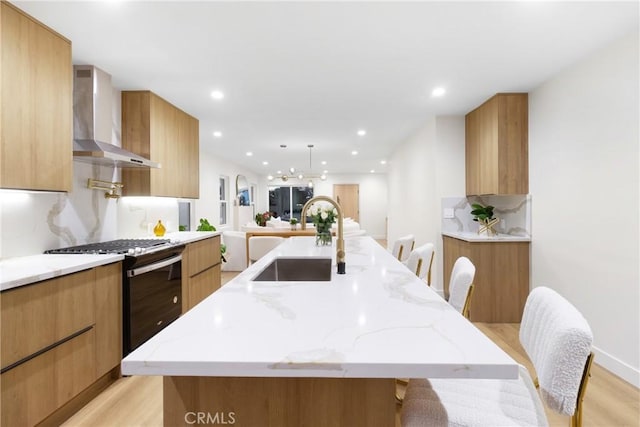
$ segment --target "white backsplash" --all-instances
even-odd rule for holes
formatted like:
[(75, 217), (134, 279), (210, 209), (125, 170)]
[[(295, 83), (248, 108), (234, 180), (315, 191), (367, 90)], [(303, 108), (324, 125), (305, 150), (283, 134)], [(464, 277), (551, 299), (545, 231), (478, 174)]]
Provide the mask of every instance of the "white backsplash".
[(494, 206), (494, 217), (501, 219), (496, 228), (497, 233), (531, 237), (531, 195), (490, 195), (488, 196), (448, 197), (442, 199), (442, 209), (453, 209), (454, 218), (444, 218), (444, 213), (442, 217), (441, 230), (451, 232), (478, 232), (478, 222), (473, 221), (471, 203)]
[(104, 191), (87, 189), (87, 180), (91, 178), (108, 181), (118, 181), (118, 173), (114, 167), (100, 166), (74, 161), (73, 190), (69, 193), (37, 192), (12, 192), (4, 190), (0, 193), (0, 258), (38, 254), (50, 249), (114, 239), (117, 234), (117, 217), (116, 200), (104, 198)]
[(45, 250), (123, 238), (141, 238), (153, 236), (152, 227), (161, 219), (168, 232), (177, 231), (178, 225), (178, 204), (176, 199), (168, 198), (132, 198), (108, 199), (104, 197), (105, 190), (94, 190), (87, 188), (87, 180), (91, 178), (107, 181), (119, 181), (120, 171), (114, 167), (94, 165), (74, 161), (73, 190), (69, 193), (11, 191), (0, 190), (0, 259), (44, 253)]
[(177, 199), (173, 198), (147, 197), (126, 197), (121, 199), (118, 205), (118, 236), (121, 238), (139, 238), (154, 237), (153, 229), (156, 224), (160, 220), (166, 228), (166, 232), (178, 232), (179, 211)]

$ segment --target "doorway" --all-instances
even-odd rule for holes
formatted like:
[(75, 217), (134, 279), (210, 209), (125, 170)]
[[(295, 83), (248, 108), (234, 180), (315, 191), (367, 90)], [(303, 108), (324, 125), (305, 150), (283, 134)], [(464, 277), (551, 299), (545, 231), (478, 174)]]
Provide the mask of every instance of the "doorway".
[(334, 198), (341, 206), (344, 216), (352, 218), (355, 222), (360, 222), (359, 217), (359, 184), (334, 184), (333, 189)]

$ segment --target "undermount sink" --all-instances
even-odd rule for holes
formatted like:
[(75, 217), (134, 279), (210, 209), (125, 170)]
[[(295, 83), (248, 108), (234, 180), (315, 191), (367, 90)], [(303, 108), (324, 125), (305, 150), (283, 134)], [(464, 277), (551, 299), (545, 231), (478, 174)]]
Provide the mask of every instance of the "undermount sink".
[(331, 281), (331, 258), (289, 258), (281, 257), (275, 259), (251, 280), (254, 281)]

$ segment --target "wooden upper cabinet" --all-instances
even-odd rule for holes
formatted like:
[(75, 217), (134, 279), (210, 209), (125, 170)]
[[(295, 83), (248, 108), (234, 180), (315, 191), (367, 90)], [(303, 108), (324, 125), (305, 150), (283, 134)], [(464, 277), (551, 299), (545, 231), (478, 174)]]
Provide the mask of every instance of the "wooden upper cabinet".
[(150, 91), (122, 91), (122, 146), (126, 149), (160, 163), (161, 169), (123, 169), (122, 176), (124, 185), (123, 196), (157, 196), (191, 198), (199, 198), (199, 121)]
[(3, 0), (0, 6), (1, 36), (1, 56), (0, 69), (1, 79), (0, 188), (57, 191), (72, 191), (72, 151), (73, 126), (72, 109), (72, 77), (71, 42)]
[(514, 93), (512, 94), (498, 94), (465, 116), (466, 175), (466, 195), (499, 194), (528, 194), (528, 93)]

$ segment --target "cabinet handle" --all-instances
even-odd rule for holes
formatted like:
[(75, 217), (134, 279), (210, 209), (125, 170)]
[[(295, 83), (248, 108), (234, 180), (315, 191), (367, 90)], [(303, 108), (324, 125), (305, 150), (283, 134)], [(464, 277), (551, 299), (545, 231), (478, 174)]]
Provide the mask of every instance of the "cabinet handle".
[(162, 324), (162, 320), (161, 320), (157, 322), (157, 326), (160, 326)]
[(173, 298), (173, 302), (175, 305), (178, 301), (178, 298), (179, 297), (175, 296)]

